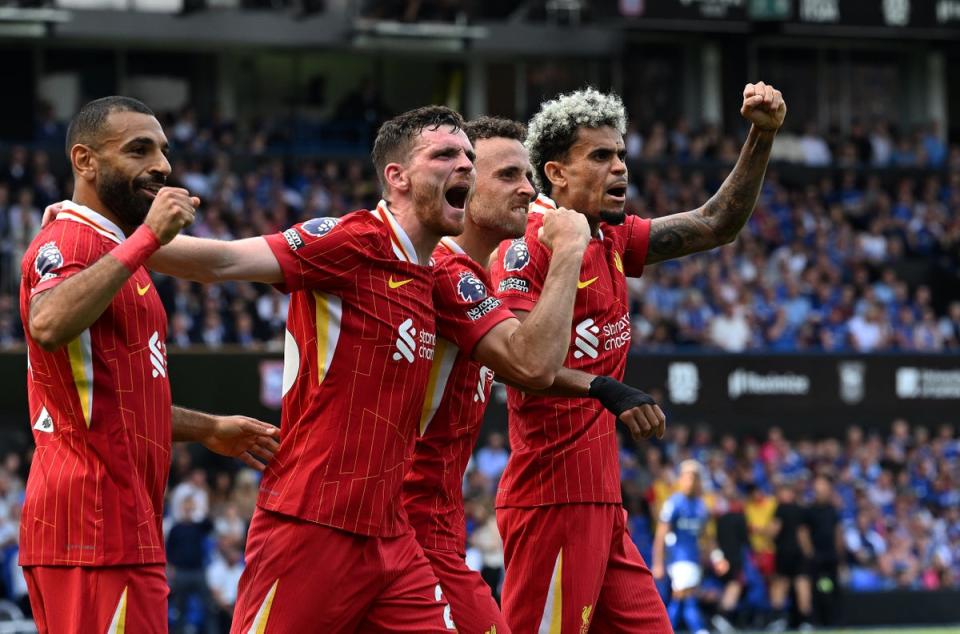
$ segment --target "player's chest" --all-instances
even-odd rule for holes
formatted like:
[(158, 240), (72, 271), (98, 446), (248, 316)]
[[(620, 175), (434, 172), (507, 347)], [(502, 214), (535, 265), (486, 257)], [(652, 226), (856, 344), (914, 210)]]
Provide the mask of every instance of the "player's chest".
[(104, 313), (102, 318), (114, 333), (132, 343), (139, 343), (142, 337), (150, 338), (154, 336), (162, 341), (166, 339), (166, 313), (159, 295), (150, 276), (144, 268), (139, 268), (120, 289)]
[[(330, 319), (337, 319), (337, 312), (341, 312), (344, 330), (361, 348), (375, 351), (384, 363), (395, 365), (402, 371), (409, 365), (428, 367), (433, 362), (436, 345), (435, 314), (432, 298), (434, 277), (428, 268), (411, 265), (407, 267), (373, 267), (366, 275), (358, 277), (356, 287), (341, 298), (327, 298), (320, 293), (316, 294), (317, 315), (322, 315), (321, 304), (326, 304)], [(343, 304), (341, 309), (332, 305), (334, 301)]]
[(626, 284), (620, 252), (594, 239), (587, 250), (577, 283), (578, 287), (572, 327), (572, 353), (576, 359), (596, 359), (604, 352), (611, 352), (629, 345), (631, 330)]

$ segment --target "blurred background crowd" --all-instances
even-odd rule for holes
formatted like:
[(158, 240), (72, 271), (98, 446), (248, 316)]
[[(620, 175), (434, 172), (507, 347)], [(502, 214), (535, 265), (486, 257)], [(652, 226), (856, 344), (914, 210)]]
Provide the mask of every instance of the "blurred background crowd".
[[(807, 557), (813, 565), (817, 623), (829, 624), (844, 593), (889, 589), (930, 590), (960, 587), (960, 437), (951, 425), (932, 430), (898, 419), (884, 431), (851, 426), (843, 439), (788, 438), (776, 427), (763, 438), (716, 437), (708, 427), (670, 425), (665, 440), (636, 447), (628, 439), (620, 444), (621, 481), (632, 537), (646, 560), (651, 561), (652, 539), (659, 507), (673, 493), (679, 462), (692, 457), (703, 465), (703, 494), (712, 517), (707, 536), (717, 539), (717, 527), (732, 516), (741, 516), (749, 530), (739, 555), (740, 563), (737, 579), (744, 587), (735, 615), (741, 625), (765, 626), (777, 616), (769, 601), (776, 549), (784, 538), (777, 535), (778, 505), (798, 505), (813, 536)], [(167, 548), (173, 631), (227, 632), (243, 561), (244, 540), (256, 499), (259, 473), (190, 445), (176, 445), (166, 501), (164, 524)], [(464, 481), (468, 537), (467, 561), (497, 590), (502, 576), (503, 554), (492, 507), (496, 488), (509, 454), (503, 435), (492, 433), (477, 448)], [(20, 507), (31, 453), (5, 454), (0, 465), (0, 595), (27, 610), (26, 587), (16, 562)], [(699, 589), (704, 606), (716, 604), (725, 582), (710, 574)]]
[[(848, 134), (806, 126), (801, 134), (781, 133), (756, 213), (735, 244), (723, 250), (652, 267), (639, 279), (631, 280), (634, 347), (646, 351), (697, 349), (796, 351), (960, 351), (960, 290), (955, 283), (960, 264), (960, 146), (940, 142), (933, 124), (898, 134), (881, 120), (870, 128), (856, 123)], [(333, 216), (375, 205), (380, 195), (368, 159), (320, 159), (285, 153), (293, 139), (301, 138), (302, 123), (267, 119), (240, 123), (199, 119), (192, 108), (160, 115), (173, 147), (171, 181), (202, 197), (203, 206), (189, 234), (225, 240), (273, 233), (310, 217)], [(642, 128), (632, 123), (625, 139), (631, 169), (628, 210), (648, 218), (700, 207), (714, 193), (739, 153), (740, 138), (711, 126), (693, 130), (683, 118)], [(0, 348), (22, 344), (17, 302), (21, 255), (38, 230), (45, 205), (69, 197), (72, 187), (62, 155), (63, 123), (44, 115), (38, 124), (34, 149), (16, 146), (0, 162)], [(287, 311), (287, 297), (266, 287), (243, 284), (207, 286), (159, 277), (156, 283), (170, 316), (169, 343), (172, 347), (233, 345), (255, 349), (280, 345)], [(361, 87), (338, 108), (339, 130), (351, 130), (361, 148), (387, 112), (376, 94)], [(796, 174), (796, 163), (811, 167)]]

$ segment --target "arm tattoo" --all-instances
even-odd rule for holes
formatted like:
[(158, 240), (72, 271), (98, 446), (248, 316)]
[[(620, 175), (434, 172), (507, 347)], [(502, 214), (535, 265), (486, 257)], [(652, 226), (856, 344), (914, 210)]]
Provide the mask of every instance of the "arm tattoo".
[(701, 208), (652, 220), (648, 253), (646, 263), (653, 263), (711, 249), (732, 242), (749, 219), (756, 205), (772, 146), (774, 135), (752, 129), (741, 151), (737, 164), (716, 193)]
[(717, 237), (709, 223), (696, 211), (689, 211), (652, 220), (646, 264), (653, 263), (712, 248), (717, 242)]

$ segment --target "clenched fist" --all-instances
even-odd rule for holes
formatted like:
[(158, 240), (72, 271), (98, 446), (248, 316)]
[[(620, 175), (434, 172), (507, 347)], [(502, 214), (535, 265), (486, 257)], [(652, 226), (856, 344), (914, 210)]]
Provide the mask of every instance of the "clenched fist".
[(199, 198), (191, 195), (186, 189), (171, 187), (163, 187), (158, 192), (143, 223), (154, 232), (161, 244), (167, 244), (185, 227), (190, 225), (194, 220), (196, 208), (201, 204)]
[(743, 103), (741, 109), (741, 115), (762, 131), (775, 132), (781, 127), (784, 121), (787, 109), (786, 104), (780, 91), (762, 81), (755, 84), (747, 84), (743, 92)]
[(584, 215), (575, 211), (561, 207), (555, 210), (550, 210), (544, 213), (544, 220), (538, 236), (541, 243), (552, 251), (569, 247), (585, 249), (590, 239), (590, 230), (588, 221)]

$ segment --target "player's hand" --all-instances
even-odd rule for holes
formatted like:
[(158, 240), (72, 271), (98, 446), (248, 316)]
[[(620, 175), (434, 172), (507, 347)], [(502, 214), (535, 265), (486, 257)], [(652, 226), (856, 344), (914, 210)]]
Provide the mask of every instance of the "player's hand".
[(661, 439), (665, 431), (665, 414), (653, 398), (643, 391), (623, 383), (609, 376), (597, 376), (591, 382), (588, 395), (599, 400), (602, 405), (628, 427), (634, 440), (647, 439), (654, 435)]
[(561, 207), (555, 210), (550, 210), (544, 213), (543, 224), (539, 231), (538, 236), (541, 243), (552, 251), (561, 250), (568, 247), (579, 249), (585, 249), (590, 239), (590, 229), (586, 217), (582, 214), (566, 208)]
[(236, 415), (234, 416), (215, 416), (216, 423), (208, 437), (201, 441), (204, 446), (215, 453), (238, 459), (248, 466), (260, 471), (264, 471), (264, 463), (272, 459), (279, 447), (280, 429), (274, 426), (245, 416)]
[(618, 416), (619, 420), (626, 425), (635, 441), (646, 439), (656, 436), (659, 440), (663, 438), (665, 431), (665, 415), (658, 404), (646, 404), (626, 410)]
[(143, 223), (155, 233), (161, 244), (167, 244), (185, 227), (190, 225), (194, 220), (196, 208), (200, 205), (200, 198), (191, 195), (186, 189), (171, 187), (163, 187), (158, 192)]
[(746, 84), (743, 93), (743, 103), (741, 109), (741, 115), (759, 129), (764, 131), (773, 132), (777, 131), (783, 124), (787, 109), (786, 104), (780, 91), (762, 81), (755, 84)]
[(45, 227), (56, 218), (62, 209), (62, 202), (58, 202), (47, 206), (44, 211), (41, 223), (41, 228)]
[(651, 571), (654, 578), (658, 580), (663, 579), (666, 575), (665, 567), (662, 563), (658, 563), (653, 566)]

